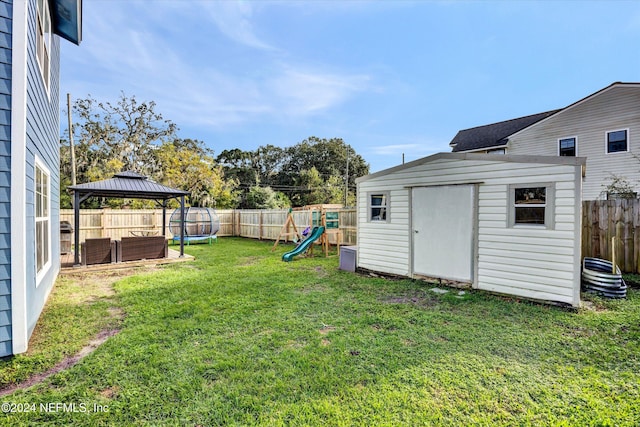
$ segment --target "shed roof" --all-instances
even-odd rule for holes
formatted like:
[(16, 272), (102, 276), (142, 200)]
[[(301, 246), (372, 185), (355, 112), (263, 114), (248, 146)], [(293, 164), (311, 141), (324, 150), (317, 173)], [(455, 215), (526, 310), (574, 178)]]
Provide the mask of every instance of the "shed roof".
[(502, 162), (525, 163), (555, 164), (566, 165), (586, 165), (586, 157), (552, 156), (526, 155), (502, 155), (479, 153), (459, 153), (441, 152), (400, 165), (357, 178), (355, 183), (358, 183), (385, 176), (424, 164), (444, 160), (469, 161), (491, 161)]
[(112, 178), (100, 181), (70, 186), (68, 188), (83, 195), (88, 196), (126, 198), (151, 199), (169, 199), (189, 195), (189, 192), (165, 186), (148, 179), (147, 177), (131, 171), (125, 171), (115, 174)]

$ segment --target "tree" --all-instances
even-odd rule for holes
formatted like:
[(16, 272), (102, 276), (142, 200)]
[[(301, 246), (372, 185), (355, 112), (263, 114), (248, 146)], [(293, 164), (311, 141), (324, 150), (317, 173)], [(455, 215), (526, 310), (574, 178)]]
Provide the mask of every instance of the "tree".
[(257, 185), (250, 188), (246, 196), (246, 208), (253, 209), (275, 209), (290, 207), (290, 202), (283, 193), (275, 192), (270, 186), (262, 187)]
[[(347, 158), (349, 163), (348, 186), (348, 193), (355, 198), (355, 178), (369, 174), (369, 166), (360, 155), (356, 154), (354, 150), (340, 138), (322, 139), (313, 136), (285, 150), (287, 161), (283, 164), (280, 176), (280, 184), (294, 181), (303, 171), (315, 168), (323, 181), (327, 181), (334, 176), (334, 185), (338, 184), (336, 180), (341, 180), (342, 198), (337, 203), (344, 203), (344, 186), (347, 175)], [(303, 196), (296, 194), (294, 190), (290, 197), (294, 200)]]
[[(238, 178), (243, 200), (240, 206), (245, 206), (248, 192), (257, 184), (269, 186), (273, 189), (287, 194), (295, 206), (303, 205), (310, 201), (314, 203), (344, 203), (345, 195), (345, 182), (348, 188), (347, 203), (355, 203), (355, 179), (369, 173), (369, 166), (360, 155), (340, 138), (324, 139), (311, 137), (291, 147), (282, 148), (271, 145), (262, 146), (254, 151), (245, 151), (237, 149), (223, 151), (216, 159), (224, 167), (226, 176)], [(347, 163), (349, 163), (347, 183)]]
[(296, 205), (301, 206), (313, 204), (319, 204), (324, 203), (326, 194), (325, 195), (324, 182), (315, 166), (310, 169), (301, 171), (295, 182), (298, 189), (295, 196), (292, 200)]
[(118, 163), (121, 169), (134, 171), (150, 177), (155, 177), (159, 171), (155, 151), (162, 143), (175, 139), (176, 125), (155, 111), (156, 104), (152, 101), (139, 103), (134, 96), (128, 97), (122, 92), (116, 103), (99, 102), (92, 98), (76, 100), (72, 108), (75, 123), (73, 127), (74, 139), (77, 143), (76, 148), (77, 168), (78, 182), (107, 178), (110, 172), (107, 162), (111, 161), (113, 166)]
[(259, 175), (251, 160), (253, 156), (252, 152), (240, 150), (241, 149), (233, 149), (229, 150), (224, 150), (217, 156), (216, 160), (224, 169), (226, 176), (237, 180), (239, 186), (247, 190), (252, 186), (257, 184), (260, 179)]
[[(212, 150), (205, 147), (203, 142), (192, 139), (180, 139), (175, 136), (177, 126), (155, 111), (155, 102), (139, 102), (122, 94), (116, 104), (99, 102), (91, 98), (77, 100), (73, 107), (75, 122), (74, 129), (76, 145), (77, 175), (79, 183), (106, 179), (123, 170), (132, 170), (160, 183), (192, 192), (187, 202), (193, 206), (235, 207), (237, 202), (237, 180), (225, 179), (223, 169), (215, 163)], [(71, 202), (66, 190), (71, 169), (68, 152), (68, 142), (63, 139), (61, 143), (61, 206), (70, 208)], [(131, 201), (133, 207), (154, 207), (154, 201)], [(130, 202), (117, 199), (106, 200), (108, 206), (117, 207)], [(100, 207), (105, 200), (89, 200), (89, 207)]]
[(237, 198), (236, 190), (237, 182), (233, 180), (225, 180), (222, 167), (215, 164), (215, 160), (206, 153), (211, 152), (203, 146), (203, 142), (190, 140), (176, 140), (170, 143), (164, 143), (155, 151), (160, 171), (161, 182), (169, 186), (189, 191), (191, 195), (188, 199), (188, 203), (192, 206), (227, 208), (235, 207)]

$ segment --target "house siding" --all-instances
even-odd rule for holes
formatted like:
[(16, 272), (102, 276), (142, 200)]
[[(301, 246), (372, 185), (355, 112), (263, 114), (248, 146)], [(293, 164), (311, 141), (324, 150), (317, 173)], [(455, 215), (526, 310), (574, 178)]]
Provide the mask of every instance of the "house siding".
[[(416, 186), (473, 183), (478, 184), (476, 250), (474, 288), (529, 298), (566, 303), (573, 305), (579, 304), (580, 269), (579, 237), (580, 232), (580, 165), (499, 160), (493, 155), (475, 155), (478, 160), (445, 157), (359, 181), (358, 186), (358, 266), (369, 270), (412, 277), (411, 188)], [(509, 184), (551, 183), (555, 184), (554, 227), (550, 229), (527, 227), (508, 227), (509, 205)], [(389, 191), (389, 222), (368, 222), (367, 196), (370, 192)]]
[(11, 327), (12, 323), (11, 302), (11, 221), (10, 217), (11, 207), (11, 141), (10, 137), (11, 113), (11, 35), (12, 6), (11, 2), (0, 1), (0, 357), (12, 354), (12, 340)]
[[(625, 177), (640, 193), (640, 162), (635, 156), (640, 155), (640, 85), (615, 85), (608, 89), (528, 128), (510, 137), (507, 153), (511, 155), (524, 155), (528, 154), (558, 156), (558, 139), (568, 137), (577, 137), (577, 146), (578, 156), (587, 158), (586, 172), (583, 183), (583, 200), (593, 200), (601, 197), (613, 174)], [(606, 131), (629, 129), (629, 152), (606, 154)]]
[[(50, 68), (50, 86), (48, 94), (36, 58), (36, 0), (30, 0), (28, 7), (27, 82), (26, 153), (26, 212), (27, 216), (26, 229), (26, 253), (28, 257), (26, 276), (30, 282), (26, 288), (28, 336), (32, 333), (48, 296), (52, 289), (60, 268), (60, 255), (59, 239), (55, 237), (59, 230), (59, 156), (59, 70), (60, 42), (58, 37), (51, 37)], [(36, 282), (35, 259), (36, 250), (35, 245), (35, 165), (36, 157), (50, 171), (50, 220), (51, 264), (38, 283)]]

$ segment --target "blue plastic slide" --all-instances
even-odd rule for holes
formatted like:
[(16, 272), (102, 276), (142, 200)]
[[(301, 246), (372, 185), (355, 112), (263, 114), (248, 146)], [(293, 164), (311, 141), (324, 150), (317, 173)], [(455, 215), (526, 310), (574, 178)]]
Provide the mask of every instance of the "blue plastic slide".
[(292, 260), (296, 256), (300, 254), (305, 252), (309, 247), (312, 244), (321, 237), (325, 230), (325, 227), (321, 226), (315, 226), (312, 230), (309, 236), (303, 241), (293, 250), (282, 255), (282, 261), (288, 262)]

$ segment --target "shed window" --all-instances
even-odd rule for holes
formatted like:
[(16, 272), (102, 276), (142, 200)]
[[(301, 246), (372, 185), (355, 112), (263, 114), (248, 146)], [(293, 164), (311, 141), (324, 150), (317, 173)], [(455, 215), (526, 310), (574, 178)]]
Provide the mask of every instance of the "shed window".
[(36, 161), (35, 170), (35, 230), (36, 272), (39, 277), (46, 269), (50, 263), (50, 247), (51, 243), (50, 234), (50, 179), (49, 172), (40, 163)]
[(553, 184), (539, 184), (535, 185), (514, 185), (510, 186), (510, 226), (543, 226), (547, 228), (553, 228), (553, 206), (554, 188)]
[(559, 156), (576, 156), (577, 152), (576, 147), (576, 137), (567, 138), (559, 139), (558, 152)]
[(369, 221), (387, 221), (388, 219), (389, 196), (388, 193), (371, 193), (369, 196)]
[(628, 130), (624, 129), (625, 130), (621, 130), (611, 131), (606, 133), (607, 143), (607, 153), (624, 152), (629, 151)]

